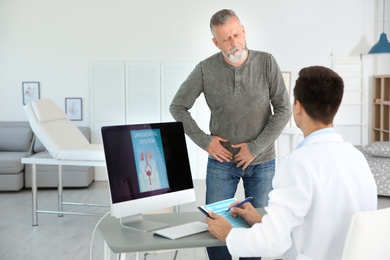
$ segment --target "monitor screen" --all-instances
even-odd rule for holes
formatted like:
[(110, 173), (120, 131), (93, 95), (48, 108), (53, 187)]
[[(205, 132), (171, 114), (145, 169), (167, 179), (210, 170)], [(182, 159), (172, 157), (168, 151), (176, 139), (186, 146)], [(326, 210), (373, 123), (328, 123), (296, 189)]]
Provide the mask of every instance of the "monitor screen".
[(102, 126), (102, 136), (107, 168), (109, 186), (112, 204), (112, 215), (118, 218), (127, 226), (131, 226), (136, 229), (151, 230), (159, 228), (161, 226), (147, 225), (141, 214), (146, 212), (174, 206), (195, 201), (195, 195), (183, 127), (182, 122), (110, 126)]

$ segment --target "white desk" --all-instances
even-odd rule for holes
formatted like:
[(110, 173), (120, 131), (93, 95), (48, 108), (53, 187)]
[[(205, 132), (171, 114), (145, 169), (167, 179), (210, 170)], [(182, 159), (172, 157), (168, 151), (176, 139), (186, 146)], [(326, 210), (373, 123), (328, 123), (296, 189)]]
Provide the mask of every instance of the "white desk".
[[(46, 213), (57, 214), (61, 217), (63, 214), (78, 215), (101, 215), (99, 214), (89, 213), (73, 212), (69, 212), (63, 211), (63, 205), (75, 205), (86, 206), (109, 207), (109, 205), (95, 204), (80, 203), (68, 202), (64, 202), (62, 195), (63, 191), (62, 178), (62, 165), (81, 166), (101, 166), (105, 167), (106, 165), (105, 161), (88, 161), (66, 160), (61, 160), (53, 159), (49, 153), (46, 153), (41, 156), (34, 157), (22, 158), (21, 161), (24, 164), (32, 164), (32, 175), (31, 173), (32, 182), (31, 186), (32, 192), (32, 226), (38, 226), (38, 213)], [(37, 192), (36, 173), (36, 165), (58, 165), (58, 211), (38, 210)]]
[[(109, 254), (108, 249), (117, 254), (133, 252), (137, 252), (174, 249), (189, 248), (223, 246), (226, 244), (212, 236), (209, 232), (205, 232), (174, 240), (169, 239), (158, 236), (154, 236), (149, 232), (144, 232), (125, 228), (120, 225), (119, 219), (111, 216), (105, 216), (99, 224), (98, 227), (103, 237), (105, 245), (104, 250), (105, 259), (109, 259)], [(166, 213), (156, 214), (147, 214), (143, 215), (145, 220), (156, 221), (166, 223), (172, 225), (177, 225), (187, 223), (193, 221), (200, 221), (205, 222), (205, 215), (199, 211), (193, 212)], [(265, 214), (264, 209), (260, 208), (256, 210), (261, 214)]]

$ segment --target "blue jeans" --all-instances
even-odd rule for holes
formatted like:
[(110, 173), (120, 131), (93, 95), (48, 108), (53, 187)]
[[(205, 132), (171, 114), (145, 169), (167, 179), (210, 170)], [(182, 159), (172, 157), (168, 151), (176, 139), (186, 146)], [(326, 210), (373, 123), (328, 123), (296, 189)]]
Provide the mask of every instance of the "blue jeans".
[[(234, 197), (240, 180), (242, 178), (244, 187), (245, 197), (252, 196), (253, 198), (251, 202), (254, 207), (258, 208), (262, 208), (268, 205), (268, 194), (272, 189), (272, 182), (275, 172), (275, 159), (268, 162), (251, 166), (242, 171), (242, 167), (237, 168), (235, 163), (225, 162), (221, 163), (211, 157), (208, 160), (206, 180), (206, 204), (208, 204), (222, 200)], [(211, 247), (207, 248), (208, 255), (210, 260), (219, 260), (232, 259), (226, 246), (221, 247)], [(242, 259), (262, 259), (260, 258), (239, 258)]]

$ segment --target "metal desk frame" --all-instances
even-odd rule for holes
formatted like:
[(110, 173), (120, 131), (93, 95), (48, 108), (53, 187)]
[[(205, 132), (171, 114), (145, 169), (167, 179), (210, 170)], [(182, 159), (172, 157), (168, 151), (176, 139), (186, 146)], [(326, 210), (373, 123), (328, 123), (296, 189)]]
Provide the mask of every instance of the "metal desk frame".
[[(111, 216), (105, 216), (98, 225), (98, 227), (104, 239), (104, 259), (106, 260), (110, 259), (110, 251), (121, 256), (121, 260), (125, 258), (125, 253), (164, 250), (176, 250), (182, 248), (193, 248), (219, 246), (225, 245), (225, 243), (214, 238), (209, 232), (205, 232), (174, 240), (169, 239), (158, 236), (154, 236), (149, 232), (145, 232), (123, 227), (121, 225), (119, 219)], [(199, 211), (197, 212), (184, 212), (172, 213), (150, 214), (144, 214), (143, 217), (146, 220), (163, 222), (172, 225), (177, 225), (187, 223), (193, 221), (200, 221), (205, 222), (205, 216)]]
[[(121, 259), (124, 259), (124, 253), (151, 251), (162, 250), (168, 250), (184, 248), (196, 248), (222, 246), (226, 245), (225, 243), (212, 236), (209, 232), (205, 232), (174, 240), (158, 236), (154, 236), (149, 232), (145, 232), (123, 227), (120, 223), (120, 220), (112, 216), (106, 216), (99, 222), (97, 227), (100, 231), (104, 240), (104, 259), (106, 260), (110, 259), (110, 252), (121, 255)], [(192, 212), (178, 212), (170, 213), (148, 214), (144, 214), (143, 217), (145, 220), (162, 222), (173, 226), (195, 221), (199, 221), (206, 222), (204, 214), (199, 211)], [(262, 208), (258, 208), (257, 211), (263, 215), (267, 212)]]

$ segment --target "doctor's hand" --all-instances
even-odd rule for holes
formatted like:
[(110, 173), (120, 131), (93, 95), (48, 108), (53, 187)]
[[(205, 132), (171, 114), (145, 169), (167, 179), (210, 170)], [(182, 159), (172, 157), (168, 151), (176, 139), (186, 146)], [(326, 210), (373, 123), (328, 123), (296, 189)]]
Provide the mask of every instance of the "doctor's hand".
[(233, 160), (237, 163), (236, 165), (237, 167), (241, 167), (242, 165), (242, 168), (244, 171), (255, 158), (249, 150), (248, 148), (248, 144), (246, 143), (239, 143), (241, 144), (230, 145), (234, 148), (239, 148), (240, 150), (236, 155), (235, 153)]
[(231, 224), (223, 217), (213, 212), (208, 212), (210, 216), (210, 217), (205, 218), (208, 224), (208, 231), (215, 237), (220, 240), (225, 242), (227, 237), (229, 233), (232, 228)]
[(211, 141), (209, 145), (206, 150), (210, 155), (218, 161), (221, 162), (229, 162), (233, 157), (232, 153), (227, 149), (223, 146), (222, 147), (221, 142), (228, 142), (228, 140), (218, 136), (213, 136)]
[(231, 207), (230, 211), (231, 211), (233, 217), (241, 216), (239, 217), (241, 217), (251, 226), (256, 223), (261, 223), (262, 219), (262, 217), (256, 210), (250, 202), (247, 202), (245, 203), (239, 207)]

